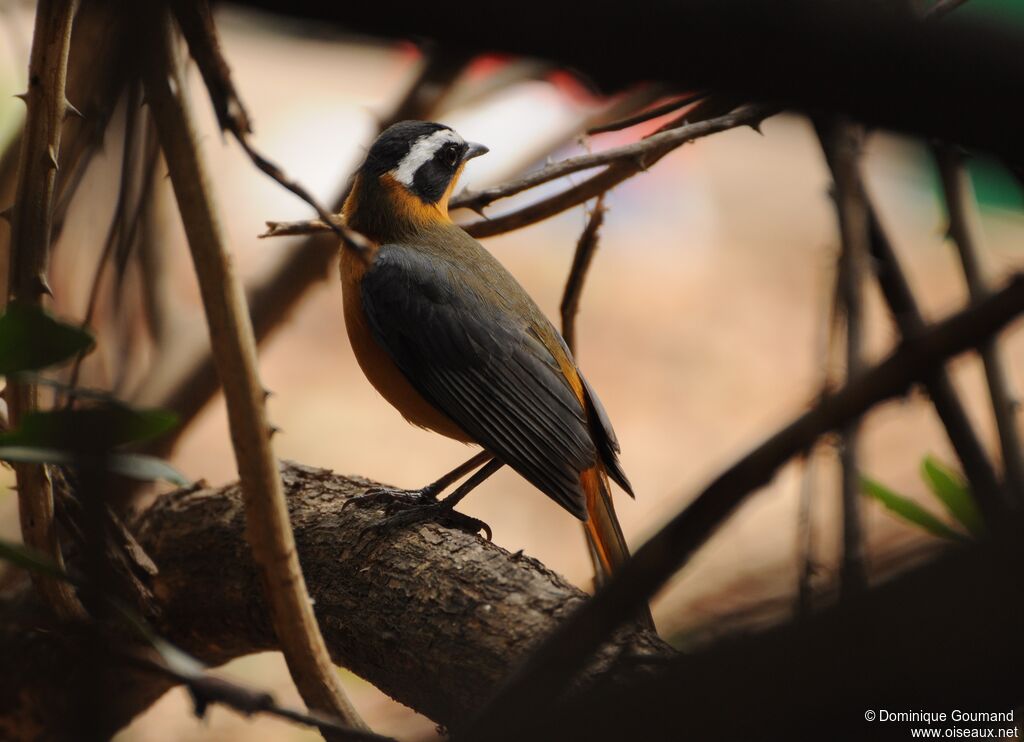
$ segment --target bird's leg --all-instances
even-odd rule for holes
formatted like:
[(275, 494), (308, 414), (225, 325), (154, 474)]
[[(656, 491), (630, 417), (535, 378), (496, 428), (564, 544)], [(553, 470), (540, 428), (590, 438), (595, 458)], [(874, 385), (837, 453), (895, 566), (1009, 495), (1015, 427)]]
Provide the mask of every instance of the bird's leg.
[(443, 500), (409, 505), (390, 515), (372, 528), (376, 530), (385, 530), (430, 520), (443, 525), (476, 533), (482, 530), (490, 541), (492, 534), (489, 525), (482, 521), (455, 511), (453, 507), (471, 491), (504, 465), (501, 460), (491, 457), (489, 461), (471, 477)]
[(383, 506), (386, 511), (399, 507), (430, 504), (436, 501), (437, 496), (465, 475), (491, 460), (494, 456), (486, 451), (481, 451), (470, 459), (430, 484), (415, 490), (407, 490), (382, 486), (370, 489), (364, 494), (352, 497), (344, 504), (343, 509), (351, 505), (362, 506)]

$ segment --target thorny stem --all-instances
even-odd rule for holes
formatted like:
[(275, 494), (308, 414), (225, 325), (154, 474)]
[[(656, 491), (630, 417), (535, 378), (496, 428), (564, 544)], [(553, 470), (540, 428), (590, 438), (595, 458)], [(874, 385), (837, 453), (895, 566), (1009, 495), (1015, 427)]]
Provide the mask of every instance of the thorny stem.
[(146, 90), (191, 249), (209, 327), (215, 364), (225, 393), (232, 440), (246, 504), (247, 531), (253, 556), (261, 575), (274, 626), (296, 686), (310, 708), (338, 716), (356, 728), (366, 728), (343, 692), (316, 622), (295, 549), (294, 537), (289, 523), (280, 476), (270, 440), (271, 432), (264, 405), (264, 391), (257, 374), (255, 342), (245, 299), (231, 265), (198, 144), (191, 112), (181, 93), (183, 87), (165, 16), (153, 32), (155, 50), (146, 68)]
[[(469, 208), (478, 211), (500, 199), (515, 195), (523, 191), (574, 173), (606, 165), (621, 168), (612, 186), (648, 168), (666, 154), (684, 144), (709, 135), (744, 125), (758, 123), (776, 110), (768, 107), (751, 105), (743, 107), (727, 114), (662, 132), (632, 143), (594, 153), (570, 157), (556, 162), (518, 179), (476, 192), (463, 192), (453, 198), (449, 208)], [(476, 237), (500, 233), (492, 228), (483, 233), (475, 223), (464, 227)], [(504, 215), (488, 223), (510, 219), (511, 215)]]
[[(12, 219), (9, 299), (41, 307), (44, 294), (50, 293), (46, 278), (51, 237), (55, 181), (62, 126), (68, 111), (65, 88), (72, 25), (77, 3), (73, 0), (39, 0), (29, 67), (29, 86), (24, 98), (27, 110)], [(14, 464), (17, 479), (19, 511), (24, 543), (62, 566), (63, 562), (55, 524), (52, 487), (44, 465)], [(59, 618), (67, 620), (86, 617), (85, 610), (70, 585), (34, 574), (33, 579), (45, 601)], [(6, 397), (12, 426), (39, 405), (38, 389), (33, 383), (8, 379)]]
[[(604, 170), (559, 193), (510, 213), (461, 225), (472, 236), (482, 238), (509, 232), (541, 221), (599, 196), (626, 180), (649, 168), (667, 154), (685, 143), (716, 133), (743, 126), (755, 126), (779, 110), (773, 106), (748, 105), (724, 115), (691, 124), (686, 124), (630, 144), (596, 153), (568, 158), (554, 163), (526, 176), (477, 192), (463, 192), (453, 198), (450, 208), (482, 209), (493, 202), (576, 172), (604, 166)], [(316, 234), (332, 230), (323, 220), (286, 222), (268, 222), (268, 231), (260, 236), (267, 237)]]

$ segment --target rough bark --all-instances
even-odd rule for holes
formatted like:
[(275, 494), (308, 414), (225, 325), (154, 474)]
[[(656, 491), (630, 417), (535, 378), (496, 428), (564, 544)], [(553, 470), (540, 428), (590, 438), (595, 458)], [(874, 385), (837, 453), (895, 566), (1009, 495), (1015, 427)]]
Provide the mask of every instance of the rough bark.
[[(426, 524), (384, 535), (365, 530), (381, 517), (376, 510), (343, 506), (351, 496), (365, 492), (372, 482), (288, 463), (282, 473), (299, 553), (322, 630), (334, 660), (433, 720), (455, 728), (482, 705), (496, 684), (526, 652), (585, 600), (585, 594), (535, 560), (511, 553), (474, 535)], [(153, 585), (162, 612), (158, 628), (168, 638), (212, 665), (248, 653), (275, 648), (272, 629), (246, 542), (243, 500), (238, 485), (220, 488), (170, 493), (141, 514), (134, 525), (140, 541), (161, 570)], [(23, 592), (0, 600), (0, 737), (18, 739), (25, 729), (60, 731), (55, 725), (73, 723), (76, 683), (110, 683), (110, 707), (102, 712), (107, 729), (117, 729), (159, 697), (169, 687), (163, 678), (81, 665), (82, 647), (62, 633), (39, 624)], [(616, 684), (647, 670), (637, 657), (667, 658), (673, 652), (651, 632), (630, 628), (620, 633), (585, 674), (582, 681)]]

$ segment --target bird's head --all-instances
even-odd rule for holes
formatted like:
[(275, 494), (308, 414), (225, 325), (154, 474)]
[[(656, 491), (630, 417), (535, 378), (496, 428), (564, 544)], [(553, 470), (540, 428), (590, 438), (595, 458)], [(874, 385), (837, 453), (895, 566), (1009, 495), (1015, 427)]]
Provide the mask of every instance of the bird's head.
[(467, 161), (489, 151), (487, 147), (467, 141), (447, 125), (421, 121), (404, 121), (393, 125), (380, 134), (369, 150), (365, 160), (359, 170), (355, 189), (346, 206), (346, 218), (352, 219), (350, 212), (389, 210), (395, 218), (415, 220), (447, 219), (448, 201)]

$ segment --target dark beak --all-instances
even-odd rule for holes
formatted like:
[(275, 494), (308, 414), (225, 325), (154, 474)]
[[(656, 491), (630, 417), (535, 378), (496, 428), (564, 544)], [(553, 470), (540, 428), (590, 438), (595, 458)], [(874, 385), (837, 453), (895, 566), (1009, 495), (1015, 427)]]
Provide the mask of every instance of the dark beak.
[(464, 154), (462, 160), (464, 162), (474, 158), (485, 154), (489, 152), (489, 148), (481, 144), (471, 142), (467, 142), (467, 149)]

